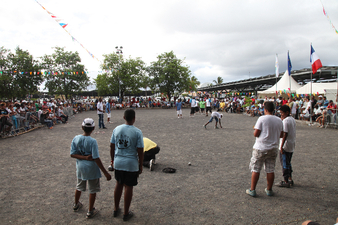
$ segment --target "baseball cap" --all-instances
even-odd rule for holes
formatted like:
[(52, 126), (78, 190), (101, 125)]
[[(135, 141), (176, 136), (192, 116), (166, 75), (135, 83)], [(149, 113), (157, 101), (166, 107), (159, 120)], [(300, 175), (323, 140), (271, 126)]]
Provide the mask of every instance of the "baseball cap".
[(324, 96), (321, 95), (317, 96), (322, 98)]
[(93, 119), (91, 118), (87, 118), (83, 120), (85, 121), (82, 122), (82, 126), (85, 127), (95, 127), (95, 123)]

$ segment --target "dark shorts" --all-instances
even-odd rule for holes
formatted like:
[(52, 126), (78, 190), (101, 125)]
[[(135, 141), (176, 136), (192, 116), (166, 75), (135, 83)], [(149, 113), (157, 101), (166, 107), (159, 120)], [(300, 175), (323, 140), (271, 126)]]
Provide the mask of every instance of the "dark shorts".
[(209, 112), (211, 113), (212, 111), (211, 112), (211, 107), (206, 107), (206, 112), (210, 111)]
[(139, 172), (131, 172), (125, 171), (115, 170), (115, 177), (116, 181), (120, 184), (123, 184), (129, 186), (136, 186), (138, 183), (137, 178), (138, 180)]
[(204, 113), (204, 109), (206, 108), (200, 108), (202, 113), (203, 111)]

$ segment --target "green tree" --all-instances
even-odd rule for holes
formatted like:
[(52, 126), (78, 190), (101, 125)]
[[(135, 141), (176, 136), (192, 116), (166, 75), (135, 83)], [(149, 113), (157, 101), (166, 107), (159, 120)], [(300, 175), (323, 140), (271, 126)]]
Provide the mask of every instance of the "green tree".
[(51, 55), (44, 55), (41, 59), (41, 66), (45, 71), (45, 77), (46, 81), (45, 85), (45, 89), (48, 89), (49, 94), (54, 94), (65, 95), (66, 98), (70, 98), (74, 95), (86, 89), (90, 83), (89, 78), (86, 73), (84, 65), (80, 64), (81, 59), (78, 53), (69, 52), (60, 47), (55, 47), (55, 52)]
[(102, 55), (104, 56), (104, 62), (101, 66), (102, 69), (107, 71), (106, 73), (98, 75), (95, 81), (98, 91), (99, 95), (108, 95), (114, 93), (119, 93), (119, 97), (122, 99), (127, 92), (131, 94), (139, 92), (139, 91), (142, 86), (142, 82), (144, 75), (144, 62), (139, 58), (134, 59), (132, 58), (125, 59), (122, 55), (118, 55), (114, 53)]
[(216, 84), (214, 85), (216, 85), (224, 83), (223, 82), (223, 78), (222, 77), (217, 77), (217, 79), (212, 81)]
[(171, 51), (172, 52), (167, 52), (162, 54), (157, 57), (157, 61), (151, 63), (151, 65), (148, 69), (148, 73), (151, 78), (154, 85), (158, 88), (161, 93), (167, 94), (170, 100), (174, 92), (181, 92), (186, 89), (188, 90), (190, 86), (190, 82), (189, 81), (191, 72), (188, 66), (183, 65), (184, 61), (177, 58), (175, 54)]
[(9, 98), (9, 99), (17, 97), (24, 97), (28, 94), (34, 94), (38, 92), (38, 86), (42, 83), (43, 79), (42, 74), (38, 73), (40, 69), (37, 61), (33, 59), (33, 56), (27, 51), (22, 50), (21, 48), (17, 47), (14, 54), (7, 49), (1, 46), (0, 51), (0, 65), (2, 73), (0, 77), (1, 84), (0, 85), (0, 96), (3, 97)]

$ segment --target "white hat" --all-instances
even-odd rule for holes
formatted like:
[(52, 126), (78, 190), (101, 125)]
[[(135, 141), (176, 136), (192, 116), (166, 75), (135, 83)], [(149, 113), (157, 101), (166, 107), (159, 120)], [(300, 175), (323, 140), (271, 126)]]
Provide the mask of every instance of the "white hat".
[(321, 95), (317, 96), (322, 98), (324, 96)]
[(223, 117), (223, 114), (221, 112), (220, 116)]
[(91, 118), (88, 118), (84, 119), (84, 120), (82, 124), (83, 127), (95, 127), (95, 123), (93, 119)]

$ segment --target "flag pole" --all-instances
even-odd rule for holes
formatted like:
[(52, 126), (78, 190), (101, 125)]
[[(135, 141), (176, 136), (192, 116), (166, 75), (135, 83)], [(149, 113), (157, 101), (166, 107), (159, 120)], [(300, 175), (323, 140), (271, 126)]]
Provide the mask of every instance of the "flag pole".
[(275, 70), (276, 76), (276, 101), (277, 103), (278, 95), (278, 89), (277, 87), (278, 79), (277, 79), (279, 75), (279, 67), (278, 58), (278, 54), (276, 54)]
[[(311, 69), (311, 76), (310, 83), (311, 81), (310, 88), (310, 95), (312, 98), (312, 83), (313, 75), (312, 77), (313, 73)], [(310, 124), (312, 124), (312, 108), (311, 97), (310, 99), (310, 104), (311, 102), (310, 107)], [(311, 54), (312, 43), (311, 42), (310, 49), (310, 57), (312, 57)], [(312, 63), (311, 66), (312, 68)]]

